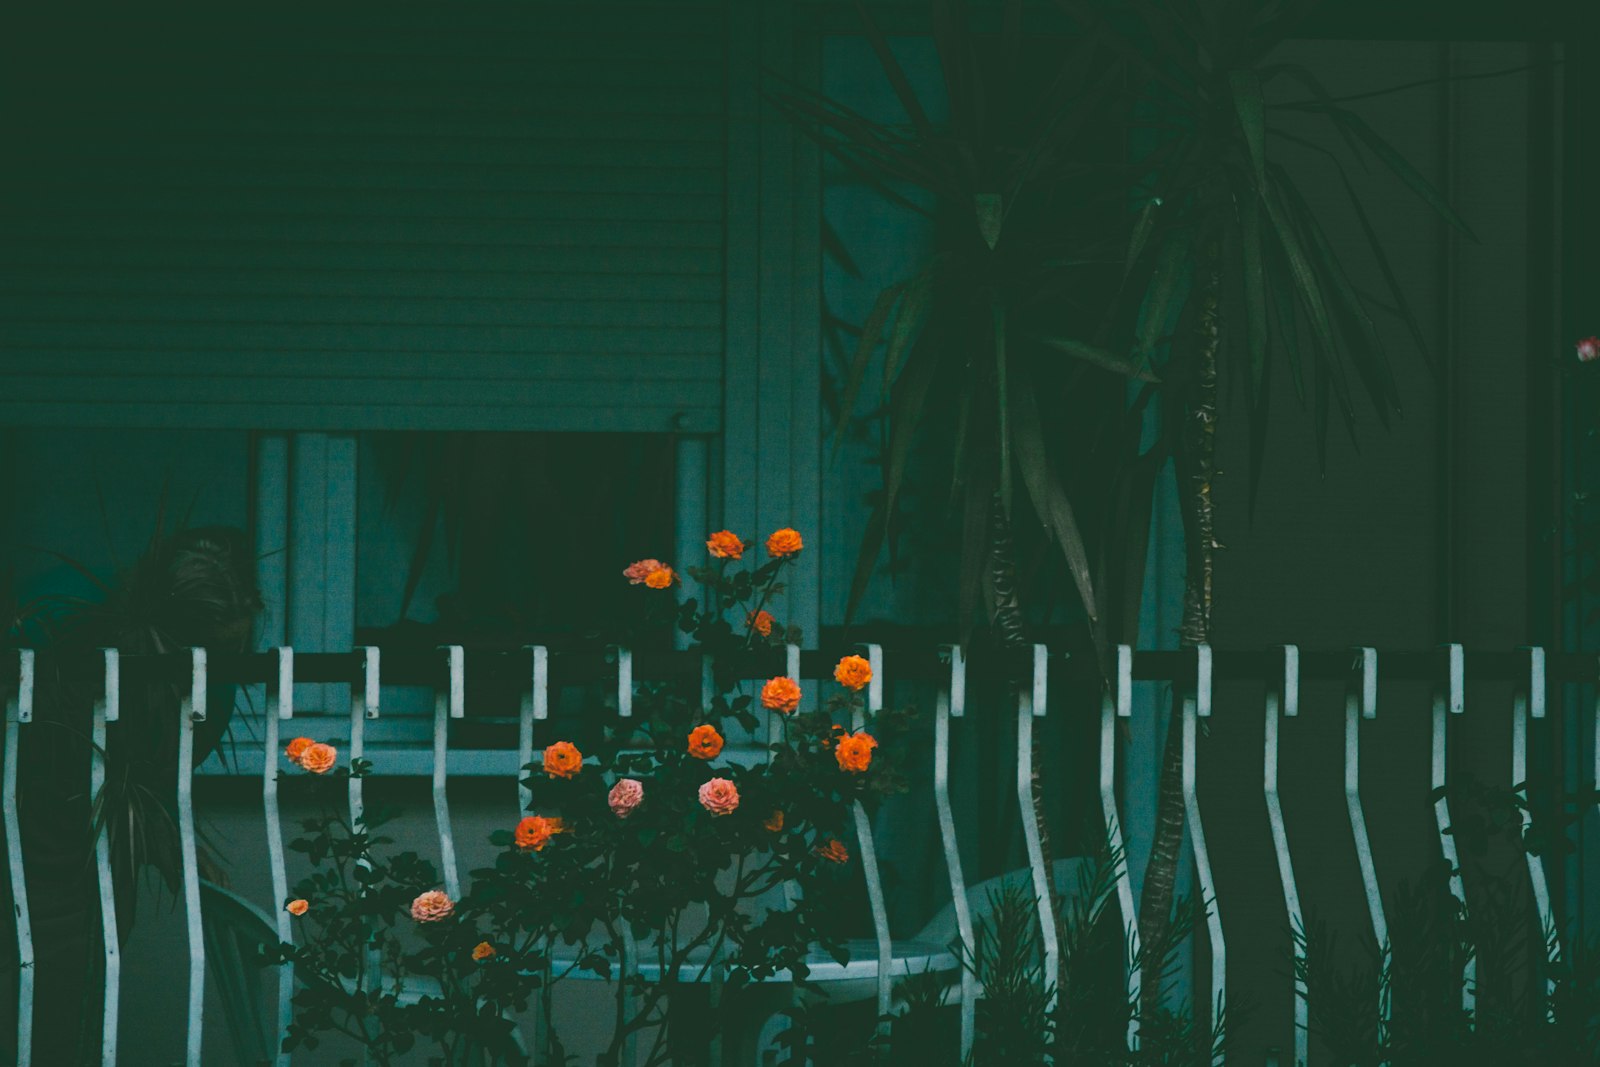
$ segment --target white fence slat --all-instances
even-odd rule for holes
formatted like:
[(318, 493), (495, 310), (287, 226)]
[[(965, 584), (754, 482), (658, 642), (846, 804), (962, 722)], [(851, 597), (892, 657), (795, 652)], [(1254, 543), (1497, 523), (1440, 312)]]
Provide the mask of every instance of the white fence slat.
[(177, 793), (177, 810), (189, 955), (186, 1061), (189, 1067), (201, 1067), (205, 974), (205, 950), (201, 907), (193, 794), (194, 764), (194, 726), (206, 719), (207, 665), (205, 648), (193, 648), (191, 652), (192, 671), (189, 693), (180, 703)]
[[(263, 802), (275, 908), (274, 915), (277, 933), (281, 942), (293, 944), (293, 925), (286, 907), (289, 895), (281, 816), (278, 800), (278, 777), (282, 763), (280, 722), (292, 722), (294, 707), (293, 647), (280, 647), (275, 650), (277, 661), (276, 680), (267, 687), (265, 725), (265, 746), (263, 764)], [(290, 1055), (282, 1050), (282, 1041), (292, 1020), (294, 983), (293, 964), (286, 962), (278, 968), (278, 1000), (274, 1043), (276, 1063), (281, 1067), (289, 1067)]]
[[(120, 997), (120, 937), (116, 909), (115, 890), (109, 843), (109, 822), (104, 821), (96, 828), (94, 844), (103, 948), (104, 977), (101, 1067), (115, 1067), (117, 1058)], [(102, 649), (103, 683), (100, 697), (94, 702), (91, 727), (92, 753), (90, 795), (97, 810), (102, 802), (106, 780), (107, 724), (120, 716), (120, 653), (115, 649)]]
[[(1446, 792), (1448, 765), (1448, 719), (1464, 712), (1464, 654), (1462, 644), (1445, 645), (1446, 662), (1444, 683), (1435, 685), (1432, 716), (1431, 786), (1436, 795), (1434, 807), (1442, 855), (1449, 869), (1449, 886), (1463, 917), (1467, 914), (1463, 878), (1454, 837), (1451, 832), (1451, 819)], [(1474, 953), (1466, 962), (1462, 980), (1462, 1006), (1469, 1013), (1468, 1026), (1474, 1025), (1471, 1016), (1475, 1006), (1476, 982), (1476, 961)]]
[(445, 688), (435, 693), (432, 763), (432, 798), (440, 846), (441, 866), (446, 893), (453, 899), (460, 899), (460, 883), (447, 796), (448, 748), (448, 725), (450, 720), (464, 718), (464, 648), (458, 644), (445, 647), (448, 677)]
[(1044, 974), (1052, 989), (1046, 1010), (1054, 1012), (1059, 959), (1057, 920), (1052, 907), (1051, 881), (1055, 873), (1045, 863), (1039, 814), (1033, 803), (1033, 720), (1045, 716), (1048, 697), (1048, 648), (1042, 644), (1033, 644), (1032, 649), (1032, 668), (1030, 682), (1018, 693), (1017, 728), (1017, 793), (1040, 929)]
[[(1379, 952), (1380, 976), (1384, 975), (1392, 958), (1392, 948), (1360, 792), (1360, 722), (1377, 716), (1378, 651), (1371, 646), (1356, 649), (1353, 674), (1346, 687), (1344, 739), (1344, 795), (1372, 933)], [(1380, 1042), (1386, 1041), (1391, 1011), (1391, 997), (1387, 979), (1380, 981), (1377, 1023)]]
[(1212, 707), (1212, 651), (1209, 645), (1202, 644), (1195, 647), (1195, 681), (1193, 689), (1184, 696), (1182, 707), (1182, 789), (1198, 884), (1205, 913), (1211, 959), (1211, 998), (1209, 1008), (1209, 1023), (1213, 1033), (1224, 1015), (1226, 999), (1226, 950), (1214, 877), (1210, 862), (1201, 816), (1197, 785), (1197, 721), (1200, 716), (1209, 717)]
[[(1511, 787), (1521, 794), (1524, 802), (1528, 800), (1527, 765), (1527, 736), (1529, 715), (1535, 720), (1544, 720), (1546, 712), (1546, 656), (1543, 647), (1526, 648), (1528, 659), (1526, 672), (1518, 677), (1514, 687)], [(1546, 951), (1546, 995), (1554, 995), (1555, 980), (1552, 972), (1561, 959), (1559, 933), (1554, 920), (1543, 857), (1523, 849), (1540, 929), (1539, 935)], [(1523, 807), (1521, 814), (1522, 829), (1525, 834), (1532, 822), (1531, 812)], [(1554, 1008), (1547, 1000), (1547, 1012)]]
[[(1142, 983), (1140, 962), (1141, 951), (1137, 917), (1116, 791), (1117, 721), (1131, 717), (1132, 667), (1132, 647), (1118, 644), (1115, 659), (1115, 673), (1103, 695), (1101, 708), (1099, 786), (1101, 806), (1109, 852), (1114, 864), (1113, 876), (1118, 910), (1128, 951), (1128, 968), (1127, 991), (1130, 1005), (1140, 1003)], [(1137, 1050), (1139, 1046), (1138, 1018), (1130, 1013), (1126, 1037), (1128, 1050)]]
[(1309, 1042), (1308, 992), (1304, 979), (1307, 932), (1293, 868), (1288, 837), (1279, 794), (1279, 740), (1280, 718), (1297, 717), (1299, 692), (1299, 650), (1296, 645), (1283, 646), (1283, 673), (1281, 679), (1268, 681), (1265, 703), (1264, 792), (1286, 912), (1293, 939), (1293, 987), (1294, 1065), (1301, 1067), (1307, 1062)]
[(960, 1063), (966, 1063), (972, 1050), (975, 1033), (976, 978), (964, 963), (975, 960), (975, 935), (968, 900), (949, 788), (950, 738), (950, 718), (962, 716), (964, 709), (957, 699), (957, 693), (964, 700), (966, 665), (960, 645), (950, 645), (940, 651), (949, 668), (949, 677), (941, 679), (936, 700), (933, 788), (946, 866), (951, 889), (952, 903), (964, 956), (960, 979)]
[(19, 727), (32, 721), (35, 669), (34, 650), (21, 648), (18, 652), (18, 685), (16, 693), (7, 698), (3, 782), (3, 816), (6, 833), (8, 869), (13, 899), (18, 957), (18, 1003), (17, 1054), (19, 1067), (30, 1067), (33, 1023), (34, 981), (34, 953), (17, 802)]
[[(855, 801), (853, 808), (863, 872), (867, 888), (878, 952), (878, 964), (876, 978), (878, 1029), (883, 1032), (883, 1018), (888, 1015), (891, 1005), (892, 944), (885, 901), (870, 818), (860, 801)], [(865, 645), (871, 673), (865, 709), (857, 705), (853, 714), (853, 729), (859, 731), (864, 727), (866, 713), (876, 714), (882, 709), (883, 691), (882, 648), (876, 644)]]

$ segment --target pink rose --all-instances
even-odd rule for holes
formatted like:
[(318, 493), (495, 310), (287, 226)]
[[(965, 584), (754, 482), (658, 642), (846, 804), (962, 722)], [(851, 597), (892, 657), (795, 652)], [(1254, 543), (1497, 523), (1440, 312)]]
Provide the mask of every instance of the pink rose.
[(411, 903), (411, 915), (416, 922), (437, 922), (448, 918), (453, 914), (454, 902), (442, 891), (435, 890), (422, 893)]
[(721, 816), (729, 814), (736, 810), (740, 801), (739, 794), (735, 785), (731, 780), (719, 777), (711, 779), (700, 787), (698, 794), (701, 805), (714, 816)]
[(1589, 336), (1577, 342), (1576, 347), (1577, 355), (1580, 361), (1585, 362), (1593, 361), (1600, 356), (1600, 336)]
[(641, 803), (644, 793), (642, 783), (635, 779), (624, 778), (617, 781), (608, 794), (608, 802), (611, 809), (619, 818), (626, 818)]
[(651, 574), (668, 569), (666, 565), (657, 559), (643, 559), (632, 564), (623, 571), (624, 576), (634, 585), (644, 584)]

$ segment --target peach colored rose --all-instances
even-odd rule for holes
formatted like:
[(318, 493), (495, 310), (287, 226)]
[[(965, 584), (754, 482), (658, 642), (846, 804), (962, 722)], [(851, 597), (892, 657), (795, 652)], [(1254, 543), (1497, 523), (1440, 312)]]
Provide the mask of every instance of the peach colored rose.
[(550, 778), (573, 778), (581, 771), (583, 758), (582, 754), (571, 742), (559, 741), (545, 748), (543, 755), (543, 768)]
[(817, 847), (814, 851), (821, 858), (837, 864), (843, 864), (848, 862), (850, 858), (850, 853), (844, 844), (838, 840), (830, 838), (823, 844)]
[(471, 958), (475, 961), (482, 961), (496, 955), (496, 950), (489, 942), (483, 941), (476, 945), (471, 952)]
[(836, 760), (841, 770), (856, 773), (864, 772), (869, 768), (877, 741), (863, 730), (840, 738), (835, 749)]
[(644, 584), (649, 588), (659, 590), (669, 588), (675, 581), (675, 572), (669, 567), (662, 567), (646, 576)]
[(450, 917), (454, 911), (454, 902), (443, 891), (434, 890), (424, 892), (413, 900), (410, 910), (412, 918), (419, 923), (441, 921)]
[(302, 752), (299, 762), (300, 766), (306, 770), (318, 774), (324, 774), (335, 765), (337, 758), (337, 751), (334, 746), (323, 743), (312, 743)]
[(762, 824), (765, 829), (774, 833), (780, 832), (783, 828), (785, 823), (785, 817), (783, 811), (780, 809), (774, 811)]
[(652, 558), (637, 561), (626, 568), (623, 573), (630, 583), (636, 585), (645, 584), (650, 575), (666, 568), (665, 564), (658, 560)]
[(514, 836), (516, 845), (523, 850), (541, 851), (555, 834), (563, 832), (564, 827), (561, 819), (538, 816), (526, 816), (520, 821), (515, 829)]
[(314, 743), (312, 739), (305, 737), (297, 737), (290, 741), (285, 749), (285, 755), (290, 761), (298, 764), (306, 749)]
[(801, 688), (797, 682), (785, 676), (771, 678), (763, 687), (760, 696), (762, 705), (766, 708), (788, 714), (797, 710), (801, 694)]
[(617, 781), (608, 794), (608, 805), (619, 818), (626, 818), (641, 804), (644, 794), (643, 784), (636, 779), (624, 778)]
[(296, 899), (288, 902), (284, 909), (290, 914), (296, 916), (302, 916), (309, 910), (309, 904), (307, 900), (303, 899)]
[(710, 779), (699, 788), (698, 795), (701, 806), (714, 816), (722, 816), (730, 814), (739, 806), (740, 798), (737, 788), (731, 780), (719, 777)]
[(775, 619), (768, 611), (760, 610), (748, 614), (746, 622), (747, 628), (754, 631), (764, 637), (769, 637), (772, 632)]
[(707, 543), (708, 552), (714, 558), (741, 560), (745, 546), (741, 539), (730, 531), (723, 530), (712, 534)]
[(803, 547), (803, 541), (801, 535), (795, 530), (791, 528), (783, 528), (772, 533), (767, 540), (766, 545), (769, 556), (776, 558), (792, 556), (800, 552)]
[(724, 739), (712, 724), (702, 724), (694, 729), (688, 736), (688, 753), (698, 759), (707, 760), (714, 759), (724, 747)]
[(847, 688), (858, 691), (870, 683), (872, 676), (871, 666), (866, 659), (858, 655), (849, 655), (839, 660), (834, 673), (835, 679)]

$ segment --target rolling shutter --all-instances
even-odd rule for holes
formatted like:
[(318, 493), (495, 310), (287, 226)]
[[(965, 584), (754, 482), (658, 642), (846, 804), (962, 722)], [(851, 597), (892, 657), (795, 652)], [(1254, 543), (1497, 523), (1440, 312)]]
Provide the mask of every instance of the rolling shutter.
[(268, 8), (249, 15), (190, 9), (181, 17), (142, 5), (88, 25), (81, 13), (7, 34), (0, 105), (9, 160), (0, 171), (0, 424), (245, 426), (270, 428), (714, 431), (720, 423), (723, 358), (726, 13), (720, 5), (645, 3)]

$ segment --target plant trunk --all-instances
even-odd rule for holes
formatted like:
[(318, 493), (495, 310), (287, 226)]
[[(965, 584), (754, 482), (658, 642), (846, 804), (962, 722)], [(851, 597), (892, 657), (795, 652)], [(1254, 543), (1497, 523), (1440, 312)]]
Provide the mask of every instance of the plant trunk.
[[(1026, 621), (1021, 606), (1017, 586), (1015, 548), (1009, 520), (1000, 494), (996, 492), (991, 510), (988, 566), (986, 572), (991, 614), (998, 643), (1005, 648), (1027, 647)], [(1047, 874), (1047, 890), (1052, 914), (1059, 918), (1064, 910), (1054, 875), (1054, 857), (1043, 798), (1040, 769), (1040, 747), (1036, 743), (1031, 754), (1030, 797)], [(1054, 977), (1059, 991), (1062, 987), (1062, 973)], [(1064, 958), (1058, 970), (1065, 972)]]
[[(1217, 361), (1221, 332), (1219, 301), (1220, 278), (1215, 248), (1205, 254), (1197, 331), (1197, 366), (1179, 459), (1187, 544), (1187, 569), (1179, 645), (1188, 649), (1210, 640), (1215, 537), (1212, 492), (1217, 411)], [(1142, 951), (1142, 1011), (1147, 1017), (1161, 1005), (1160, 973), (1170, 928), (1184, 832), (1185, 810), (1182, 788), (1182, 688), (1175, 685), (1161, 763), (1155, 832), (1141, 895), (1139, 922)]]

